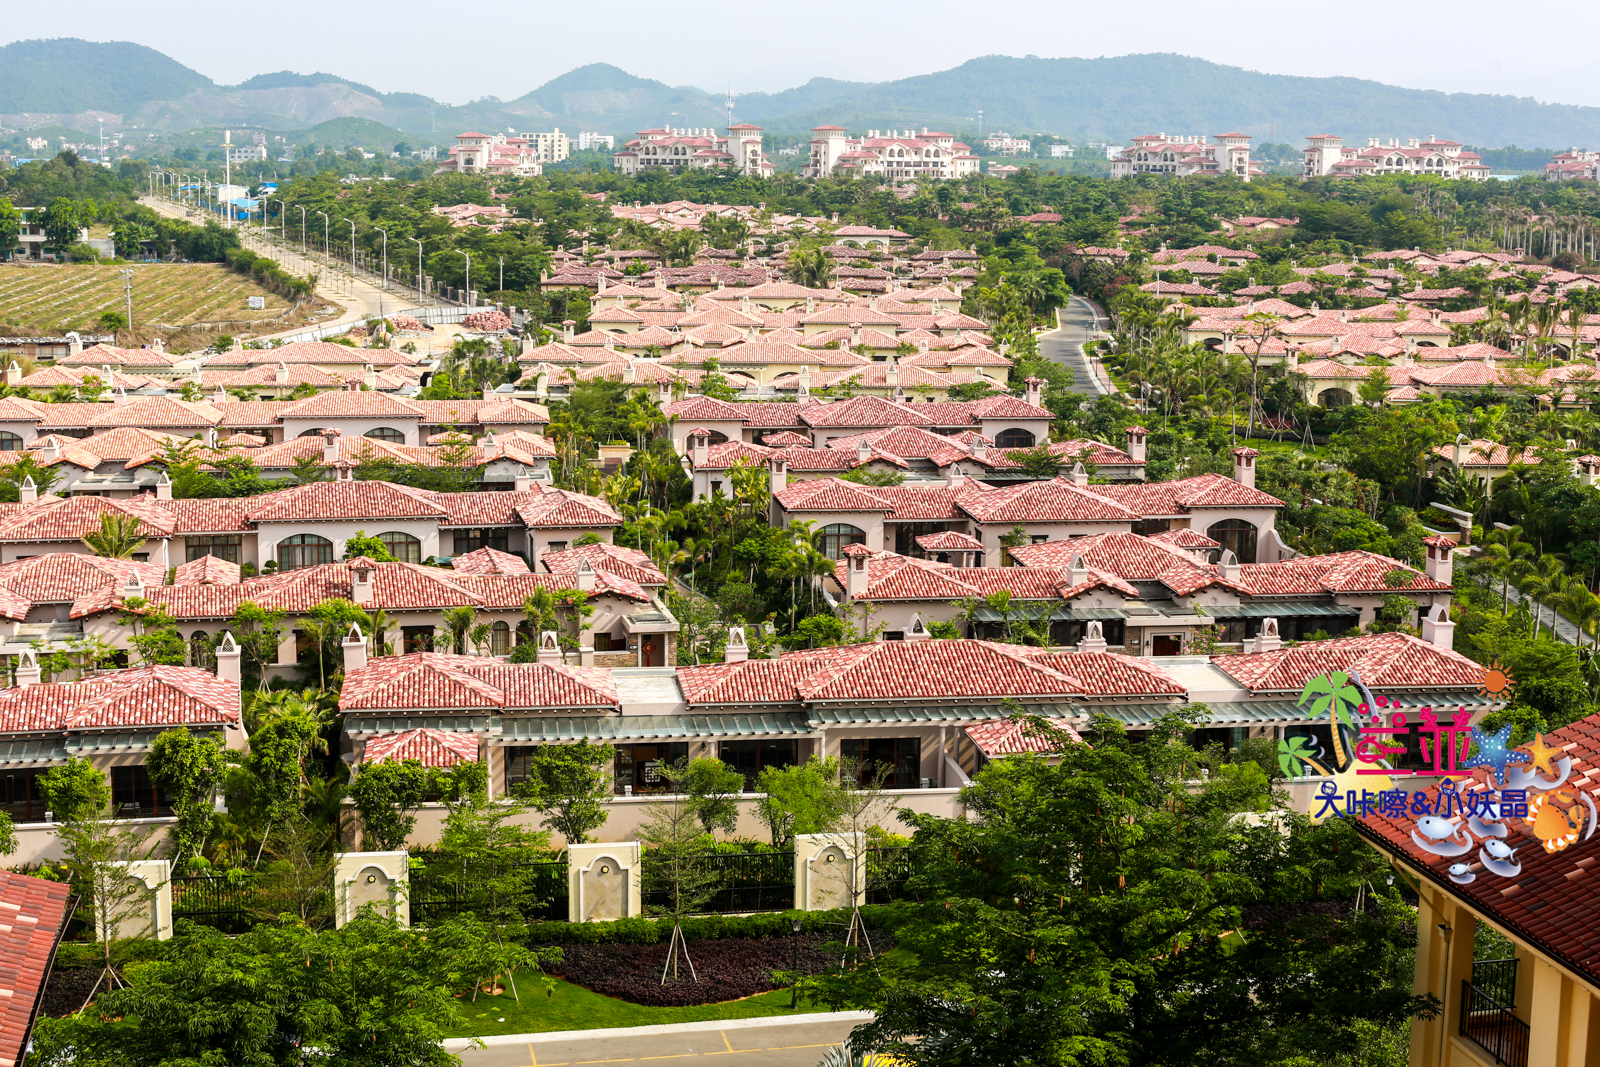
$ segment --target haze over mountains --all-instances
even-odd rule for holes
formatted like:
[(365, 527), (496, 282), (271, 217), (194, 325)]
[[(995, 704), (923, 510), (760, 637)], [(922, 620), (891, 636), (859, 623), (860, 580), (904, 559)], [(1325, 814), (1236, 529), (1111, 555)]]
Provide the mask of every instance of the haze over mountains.
[[(932, 127), (972, 133), (982, 110), (983, 128), (1115, 142), (1147, 131), (1211, 135), (1235, 129), (1263, 141), (1298, 143), (1307, 135), (1332, 131), (1348, 138), (1436, 136), (1488, 147), (1600, 145), (1600, 108), (1542, 103), (1526, 98), (1413, 90), (1363, 80), (1263, 74), (1178, 55), (1131, 55), (1098, 59), (978, 58), (946, 71), (877, 84), (816, 78), (788, 91), (737, 96), (733, 119), (761, 124), (774, 136), (800, 136), (815, 124), (836, 123), (854, 129)], [(727, 121), (723, 94), (641, 78), (608, 64), (583, 65), (507, 102), (489, 98), (453, 108), (416, 93), (385, 93), (331, 73), (277, 72), (225, 87), (153, 49), (137, 44), (57, 39), (19, 42), (0, 48), (0, 123), (13, 128), (55, 124), (86, 127), (97, 115), (123, 126), (175, 132), (217, 124), (292, 132), (339, 118), (367, 119), (423, 140), (443, 140), (466, 128), (591, 130), (624, 135), (652, 126), (721, 126)]]

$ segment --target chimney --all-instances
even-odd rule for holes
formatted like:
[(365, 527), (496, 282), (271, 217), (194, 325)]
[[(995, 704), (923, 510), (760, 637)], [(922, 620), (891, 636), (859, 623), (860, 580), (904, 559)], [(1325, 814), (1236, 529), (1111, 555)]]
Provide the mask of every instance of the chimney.
[(367, 648), (365, 639), (357, 623), (352, 623), (350, 630), (342, 642), (344, 670), (347, 677), (350, 673), (367, 665)]
[(958, 464), (953, 463), (950, 467), (947, 476), (947, 482), (950, 487), (955, 488), (961, 487), (964, 483), (965, 477)]
[(621, 374), (621, 379), (624, 384), (636, 384), (637, 378), (637, 370), (635, 365), (630, 361), (624, 365)]
[(145, 586), (136, 569), (130, 571), (129, 576), (122, 590), (124, 601), (136, 598), (143, 598), (145, 594)]
[(1452, 446), (1452, 463), (1459, 469), (1465, 461), (1471, 441), (1463, 434), (1457, 434)]
[(1255, 459), (1260, 455), (1260, 451), (1247, 447), (1242, 447), (1232, 450), (1234, 461), (1234, 480), (1244, 487), (1252, 489), (1255, 487)]
[(1089, 570), (1082, 554), (1078, 553), (1073, 557), (1069, 569), (1069, 587), (1078, 587), (1089, 580)]
[(706, 466), (709, 461), (709, 433), (702, 429), (698, 428), (690, 433), (690, 448), (693, 464), (697, 469)]
[(852, 600), (865, 595), (868, 589), (869, 574), (868, 563), (871, 553), (864, 545), (856, 544), (848, 547), (844, 550), (847, 570), (846, 593), (847, 600)]
[(1434, 606), (1422, 623), (1421, 639), (1441, 649), (1453, 650), (1453, 635), (1456, 624), (1449, 618), (1447, 606), (1440, 604)]
[(884, 367), (885, 381), (887, 386), (894, 388), (898, 387), (899, 368), (891, 362)]
[(17, 689), (25, 688), (42, 683), (42, 671), (37, 659), (37, 653), (31, 649), (24, 649), (20, 655), (15, 674)]
[(580, 556), (577, 568), (577, 589), (587, 592), (591, 592), (595, 589), (597, 576), (594, 569), (586, 558)]
[(335, 475), (335, 482), (353, 482), (353, 464), (347, 460), (339, 460), (331, 465)]
[(558, 639), (558, 634), (554, 631), (541, 631), (539, 639), (538, 663), (561, 665), (563, 658)]
[(576, 322), (569, 319), (562, 322), (562, 341), (566, 344), (572, 344)]
[(20, 366), (16, 361), (12, 361), (6, 370), (5, 375), (5, 384), (8, 386), (15, 386), (20, 380), (22, 376)]
[(1083, 653), (1106, 653), (1108, 646), (1103, 634), (1103, 623), (1099, 620), (1090, 620), (1086, 625), (1084, 635), (1079, 644), (1078, 652)]
[(671, 382), (667, 380), (663, 380), (658, 383), (658, 404), (663, 407), (669, 405), (672, 401), (672, 389)]
[(775, 496), (787, 487), (787, 461), (781, 456), (774, 455), (769, 458), (770, 493)]
[(490, 402), (496, 399), (494, 389), (490, 384), (486, 383), (482, 386), (481, 395), (481, 399), (485, 402)]
[(1258, 653), (1275, 651), (1281, 648), (1282, 644), (1278, 624), (1276, 618), (1264, 618), (1262, 622), (1258, 635), (1254, 642), (1253, 651)]
[(862, 327), (860, 323), (850, 323), (850, 347), (852, 350), (861, 344), (861, 333)]
[(931, 635), (921, 617), (920, 612), (915, 612), (912, 617), (910, 622), (903, 632), (903, 641), (919, 641), (931, 639)]
[(531, 471), (525, 466), (520, 466), (514, 478), (514, 489), (518, 492), (527, 492), (533, 489), (535, 481)]
[(26, 476), (19, 487), (19, 501), (24, 504), (30, 504), (37, 502), (37, 489), (36, 485), (30, 476)]
[(156, 499), (168, 501), (172, 500), (172, 482), (167, 472), (163, 470), (156, 484)]
[(1453, 585), (1453, 553), (1458, 546), (1442, 536), (1433, 536), (1423, 540), (1427, 550), (1425, 573), (1427, 577), (1442, 584)]
[(120, 383), (115, 388), (112, 398), (113, 404), (125, 404), (128, 398), (125, 390)]
[(856, 461), (857, 465), (865, 464), (870, 459), (872, 452), (872, 448), (864, 438), (858, 442), (856, 450)]
[(1043, 379), (1031, 376), (1025, 380), (1026, 391), (1024, 399), (1027, 404), (1037, 407), (1042, 406), (1042, 393)]
[(1088, 475), (1081, 461), (1074, 464), (1074, 466), (1070, 474), (1070, 482), (1075, 486), (1086, 486), (1088, 483)]
[(742, 662), (748, 660), (749, 650), (746, 637), (746, 628), (742, 626), (731, 626), (728, 632), (728, 639), (725, 647), (724, 662), (729, 663)]
[(280, 361), (275, 372), (275, 383), (280, 386), (286, 386), (289, 381), (289, 373), (285, 362)]
[(988, 441), (981, 436), (979, 436), (970, 443), (969, 448), (970, 453), (975, 459), (984, 460), (987, 458)]
[(1126, 451), (1130, 458), (1136, 462), (1146, 462), (1146, 441), (1149, 431), (1141, 426), (1134, 425), (1127, 428), (1125, 432)]
[(811, 375), (809, 367), (803, 365), (800, 370), (798, 377), (797, 399), (807, 399), (810, 395)]
[(339, 439), (342, 435), (340, 430), (336, 428), (326, 428), (320, 431), (323, 442), (323, 463), (330, 464), (336, 462), (340, 457)]
[(227, 402), (227, 396), (223, 387), (219, 383), (216, 387), (212, 395), (211, 400), (212, 404), (219, 404)]
[(363, 556), (349, 562), (352, 578), (351, 602), (363, 606), (371, 606), (375, 601), (374, 586), (375, 561)]
[(377, 372), (372, 364), (364, 365), (363, 383), (368, 390), (375, 391), (377, 387)]
[(216, 667), (216, 676), (221, 681), (230, 682), (237, 685), (241, 682), (241, 652), (230, 633), (225, 632), (222, 640), (215, 649)]
[(1232, 550), (1224, 549), (1219, 560), (1219, 568), (1222, 578), (1231, 582), (1238, 582), (1241, 572), (1241, 565)]

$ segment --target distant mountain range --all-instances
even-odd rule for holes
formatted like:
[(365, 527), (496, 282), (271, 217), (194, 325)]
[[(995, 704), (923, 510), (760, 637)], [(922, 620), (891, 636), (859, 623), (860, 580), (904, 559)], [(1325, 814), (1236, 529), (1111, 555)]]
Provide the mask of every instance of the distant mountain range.
[[(1542, 103), (1524, 98), (1411, 90), (1353, 78), (1268, 75), (1177, 55), (1133, 55), (1094, 59), (981, 57), (950, 70), (877, 84), (817, 78), (786, 92), (738, 96), (733, 119), (761, 124), (774, 136), (795, 137), (824, 122), (860, 129), (934, 127), (972, 135), (982, 112), (983, 128), (1117, 142), (1144, 133), (1207, 134), (1239, 130), (1260, 142), (1295, 143), (1314, 133), (1337, 133), (1350, 139), (1435, 136), (1481, 146), (1600, 146), (1600, 108)], [(271, 73), (225, 87), (144, 45), (59, 39), (19, 42), (0, 48), (0, 123), (12, 128), (57, 125), (88, 127), (98, 117), (124, 126), (173, 132), (223, 125), (298, 132), (336, 119), (361, 118), (407, 134), (413, 141), (445, 141), (458, 131), (560, 128), (625, 135), (653, 126), (723, 126), (724, 95), (637, 77), (609, 64), (593, 64), (568, 72), (510, 102), (490, 98), (455, 108), (414, 93), (386, 93), (332, 74)]]

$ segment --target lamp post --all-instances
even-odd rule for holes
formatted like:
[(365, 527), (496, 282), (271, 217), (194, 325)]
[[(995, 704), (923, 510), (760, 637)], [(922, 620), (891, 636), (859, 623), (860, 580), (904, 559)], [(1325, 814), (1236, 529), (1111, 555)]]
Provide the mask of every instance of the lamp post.
[[(287, 208), (286, 201), (281, 198), (268, 198), (267, 203), (273, 202), (275, 199), (280, 205), (280, 238), (286, 245), (286, 236), (284, 232), (285, 219)], [(263, 221), (265, 226), (265, 214)]]
[(117, 272), (124, 280), (126, 315), (127, 327), (131, 331), (133, 324), (131, 308), (131, 286), (134, 273), (132, 269), (122, 269)]
[(340, 220), (349, 224), (351, 232), (351, 250), (352, 280), (354, 280), (357, 271), (356, 256), (356, 231), (355, 223), (346, 217)]
[(470, 267), (470, 254), (462, 250), (456, 249), (457, 253), (463, 255), (466, 259), (466, 269), (464, 295), (468, 306), (471, 306)]
[(387, 231), (383, 228), (374, 226), (373, 229), (377, 230), (382, 236), (382, 287), (387, 290), (388, 277), (387, 266)]
[(498, 257), (499, 269), (499, 284), (498, 291), (503, 293), (504, 289), (504, 255)]
[(420, 303), (423, 297), (423, 242), (419, 239), (412, 237), (406, 238), (411, 240), (418, 245), (418, 262), (416, 286), (418, 291), (418, 298)]
[(301, 205), (296, 205), (302, 216), (302, 257), (307, 259), (306, 228), (306, 213), (305, 208)]
[(802, 925), (801, 919), (792, 920), (792, 932), (793, 968), (794, 978), (791, 985), (791, 1010), (797, 1008), (799, 967), (798, 938)]
[(330, 258), (329, 247), (329, 229), (330, 225), (329, 216), (325, 213), (321, 211), (313, 212), (324, 218), (325, 226), (325, 239), (324, 258), (325, 264), (329, 262)]

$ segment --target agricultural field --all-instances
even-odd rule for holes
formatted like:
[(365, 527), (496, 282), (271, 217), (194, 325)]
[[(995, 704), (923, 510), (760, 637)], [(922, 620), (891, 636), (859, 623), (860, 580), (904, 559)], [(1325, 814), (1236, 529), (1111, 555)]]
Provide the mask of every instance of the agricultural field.
[[(226, 334), (241, 338), (284, 331), (314, 319), (327, 306), (321, 301), (303, 301), (297, 310), (291, 301), (218, 264), (144, 264), (123, 268), (88, 265), (0, 266), (0, 333), (11, 335), (58, 335), (67, 331), (98, 332), (98, 319), (103, 312), (125, 312), (123, 280), (118, 270), (133, 270), (133, 332), (120, 343), (146, 343), (159, 333), (171, 351), (210, 344), (204, 335)], [(249, 297), (264, 298), (263, 310), (250, 310)]]

